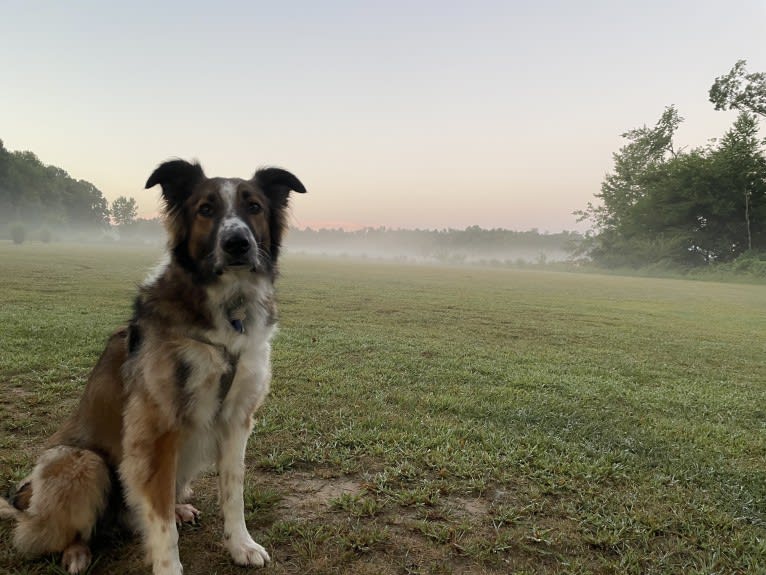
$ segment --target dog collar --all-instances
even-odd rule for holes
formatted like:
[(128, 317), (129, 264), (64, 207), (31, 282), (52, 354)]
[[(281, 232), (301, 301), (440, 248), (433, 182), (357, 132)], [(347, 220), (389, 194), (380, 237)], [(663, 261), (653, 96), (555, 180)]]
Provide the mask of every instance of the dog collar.
[(239, 319), (230, 319), (230, 324), (234, 330), (238, 332), (240, 334), (244, 334), (245, 331), (243, 322)]

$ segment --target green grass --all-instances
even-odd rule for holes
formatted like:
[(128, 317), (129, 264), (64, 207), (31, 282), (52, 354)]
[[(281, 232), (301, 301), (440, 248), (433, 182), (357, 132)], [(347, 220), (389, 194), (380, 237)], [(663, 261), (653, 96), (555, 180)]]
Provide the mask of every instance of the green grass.
[[(268, 573), (707, 573), (766, 573), (766, 286), (467, 267), (435, 267), (299, 258), (286, 256), (279, 285), (281, 328), (275, 341), (273, 393), (260, 413), (248, 451), (246, 510), (251, 532), (273, 554)], [(0, 486), (9, 486), (29, 469), (44, 440), (70, 410), (109, 332), (128, 317), (135, 286), (160, 254), (147, 250), (1, 243), (0, 252)], [(213, 477), (209, 473), (197, 484), (195, 502), (204, 513), (200, 527), (183, 527), (180, 546), (186, 574), (231, 574), (245, 572), (231, 565), (222, 548)], [(98, 546), (95, 573), (145, 573), (136, 541), (119, 538)], [(6, 544), (0, 548), (0, 573), (56, 574), (50, 560), (24, 561)], [(10, 525), (0, 523), (0, 539), (7, 541)]]

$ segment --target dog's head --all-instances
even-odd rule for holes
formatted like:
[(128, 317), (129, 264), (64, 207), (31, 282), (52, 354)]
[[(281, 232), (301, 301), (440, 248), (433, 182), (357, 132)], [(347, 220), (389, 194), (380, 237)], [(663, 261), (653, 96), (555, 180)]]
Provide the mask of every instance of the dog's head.
[(306, 193), (305, 187), (293, 174), (278, 168), (259, 169), (251, 179), (225, 178), (207, 178), (199, 164), (194, 164), (181, 160), (174, 160), (162, 164), (153, 172), (146, 183), (146, 189), (159, 184), (162, 188), (170, 250), (173, 258), (201, 281), (209, 282), (230, 271), (246, 271), (270, 274), (274, 272), (286, 223), (286, 210), (290, 191)]

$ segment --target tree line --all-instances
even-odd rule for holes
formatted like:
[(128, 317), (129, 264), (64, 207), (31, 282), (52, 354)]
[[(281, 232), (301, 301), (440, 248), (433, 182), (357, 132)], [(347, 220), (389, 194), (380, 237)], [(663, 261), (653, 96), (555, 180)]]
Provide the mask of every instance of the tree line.
[(694, 267), (733, 262), (739, 258), (766, 259), (766, 168), (765, 141), (759, 134), (758, 118), (766, 118), (766, 73), (747, 73), (745, 61), (738, 61), (727, 75), (716, 78), (709, 92), (709, 98), (717, 110), (736, 109), (739, 113), (733, 124), (720, 139), (711, 141), (705, 146), (687, 150), (676, 145), (675, 134), (683, 119), (674, 106), (667, 107), (653, 127), (644, 126), (624, 133), (625, 145), (613, 155), (615, 167), (602, 181), (600, 192), (594, 195), (600, 202), (577, 213), (581, 220), (589, 221), (593, 226), (579, 250), (598, 264), (609, 267), (660, 265)]
[(35, 225), (66, 226), (75, 226), (87, 228), (106, 228), (109, 224), (109, 205), (100, 190), (89, 181), (73, 179), (65, 170), (58, 167), (43, 164), (34, 153), (27, 151), (8, 151), (0, 139), (0, 224), (21, 221)]
[(122, 231), (132, 230), (141, 227), (141, 220), (137, 220), (137, 205), (135, 199), (121, 196), (114, 200), (110, 206), (100, 190), (90, 182), (73, 178), (62, 168), (44, 164), (32, 151), (8, 151), (0, 139), (0, 226), (8, 226), (14, 241), (21, 244), (26, 234), (26, 227), (44, 229), (43, 237), (51, 238), (51, 230), (66, 231), (103, 232), (113, 227)]

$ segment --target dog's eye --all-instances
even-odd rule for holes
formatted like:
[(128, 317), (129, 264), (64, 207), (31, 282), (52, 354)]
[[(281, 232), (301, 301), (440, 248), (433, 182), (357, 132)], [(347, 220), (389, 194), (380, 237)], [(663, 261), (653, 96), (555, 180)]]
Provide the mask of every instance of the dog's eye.
[(208, 203), (206, 203), (201, 205), (198, 209), (198, 214), (204, 217), (211, 217), (213, 214), (214, 210), (212, 205)]
[(251, 214), (257, 214), (261, 212), (263, 208), (262, 208), (261, 204), (257, 202), (252, 201), (248, 203), (248, 212)]

